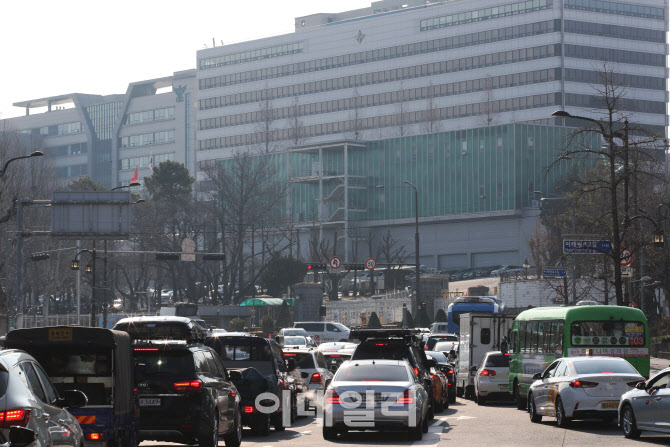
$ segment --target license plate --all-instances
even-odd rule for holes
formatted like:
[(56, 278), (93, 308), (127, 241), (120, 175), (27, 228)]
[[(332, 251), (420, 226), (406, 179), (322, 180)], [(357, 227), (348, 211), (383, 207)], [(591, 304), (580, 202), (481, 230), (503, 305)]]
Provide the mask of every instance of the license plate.
[(509, 386), (508, 384), (499, 384), (499, 389), (503, 390), (507, 390)]
[(161, 404), (161, 399), (159, 398), (140, 398), (139, 401), (140, 406), (145, 407), (153, 407), (160, 406)]
[(601, 408), (615, 409), (618, 408), (619, 404), (619, 402), (604, 402), (602, 403), (601, 404)]

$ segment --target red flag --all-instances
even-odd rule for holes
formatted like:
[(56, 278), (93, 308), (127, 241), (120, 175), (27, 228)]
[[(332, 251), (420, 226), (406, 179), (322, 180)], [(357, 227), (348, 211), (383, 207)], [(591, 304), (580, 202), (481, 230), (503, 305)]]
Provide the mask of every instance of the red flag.
[(138, 182), (138, 173), (139, 165), (137, 166), (132, 178), (131, 177), (130, 183), (134, 183)]

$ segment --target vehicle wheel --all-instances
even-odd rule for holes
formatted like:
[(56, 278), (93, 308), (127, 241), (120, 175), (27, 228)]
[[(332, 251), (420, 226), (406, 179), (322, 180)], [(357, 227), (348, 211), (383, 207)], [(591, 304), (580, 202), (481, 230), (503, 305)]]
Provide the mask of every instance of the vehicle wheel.
[(297, 417), (298, 408), (297, 407), (297, 397), (294, 395), (292, 399), (291, 412), (291, 417), (290, 419), (292, 424), (296, 421)]
[(439, 401), (435, 401), (434, 399), (434, 406), (435, 404), (434, 412), (436, 413), (440, 413), (444, 410), (443, 405), (441, 399)]
[(208, 421), (204, 421), (200, 425), (200, 430), (198, 436), (198, 445), (201, 447), (216, 447), (218, 444), (218, 434), (219, 424), (218, 411), (215, 410), (213, 415)]
[(462, 398), (464, 395), (464, 388), (462, 387), (456, 387), (456, 396)]
[(276, 412), (276, 413), (272, 415), (272, 424), (274, 428), (274, 430), (279, 432), (285, 430), (285, 427), (283, 426), (282, 413), (280, 412)]
[(408, 439), (411, 441), (418, 441), (422, 439), (423, 435), (422, 427), (423, 425), (423, 420), (421, 421), (417, 421), (417, 423), (415, 427), (410, 427), (408, 430)]
[(434, 400), (428, 409), (426, 417), (426, 422), (430, 420), (434, 419), (434, 405), (435, 403)]
[(323, 426), (323, 438), (326, 440), (333, 440), (335, 439), (337, 435), (337, 430), (335, 429), (336, 428)]
[(429, 422), (427, 418), (425, 418), (422, 420), (421, 429), (422, 433), (428, 433), (429, 429)]
[(541, 422), (542, 418), (542, 416), (537, 413), (533, 395), (530, 392), (528, 395), (528, 409), (530, 417), (531, 422), (537, 423)]
[(486, 397), (484, 397), (478, 394), (477, 396), (476, 394), (476, 400), (477, 404), (481, 406), (485, 404), (486, 402)]
[(449, 408), (450, 403), (448, 394), (444, 396), (443, 405), (443, 409), (445, 410)]
[(562, 428), (566, 428), (569, 423), (569, 418), (565, 415), (565, 411), (560, 397), (557, 397), (555, 402), (556, 412), (556, 421), (558, 426)]
[(253, 419), (251, 428), (253, 433), (260, 436), (268, 436), (270, 431), (270, 416), (266, 414), (262, 413), (255, 414)]
[(629, 439), (634, 439), (639, 438), (641, 432), (637, 428), (636, 421), (632, 407), (629, 405), (625, 405), (621, 418), (621, 426), (625, 437)]
[(450, 403), (455, 403), (456, 401), (457, 393), (455, 387), (451, 387), (448, 393)]
[(526, 399), (524, 399), (521, 395), (520, 389), (517, 381), (514, 381), (513, 388), (513, 392), (514, 398), (516, 402), (516, 408), (520, 410), (525, 410), (526, 408)]
[(235, 412), (235, 421), (233, 429), (223, 437), (226, 447), (238, 447), (241, 445), (242, 435), (242, 421), (240, 412), (238, 408)]
[(464, 396), (465, 398), (470, 400), (474, 400), (474, 392), (473, 386), (467, 386), (465, 387)]

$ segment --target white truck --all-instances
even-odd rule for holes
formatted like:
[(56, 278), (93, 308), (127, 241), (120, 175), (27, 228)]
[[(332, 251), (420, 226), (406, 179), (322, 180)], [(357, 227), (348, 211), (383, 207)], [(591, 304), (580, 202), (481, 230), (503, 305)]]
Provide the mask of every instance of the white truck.
[(486, 352), (501, 349), (501, 344), (507, 335), (515, 319), (515, 316), (497, 314), (472, 312), (460, 315), (460, 324), (459, 347), (457, 369), (457, 395), (461, 397), (472, 398), (474, 389), (474, 379), (476, 371)]

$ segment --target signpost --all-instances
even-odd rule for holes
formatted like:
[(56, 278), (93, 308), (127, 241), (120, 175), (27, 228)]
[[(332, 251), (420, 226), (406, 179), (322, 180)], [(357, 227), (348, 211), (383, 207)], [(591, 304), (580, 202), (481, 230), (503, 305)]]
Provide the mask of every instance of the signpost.
[(373, 270), (376, 266), (376, 260), (373, 258), (369, 258), (368, 260), (367, 258), (365, 265), (366, 269), (371, 270)]
[(340, 268), (342, 264), (340, 258), (336, 256), (334, 256), (330, 259), (329, 263), (330, 267), (335, 270), (336, 270)]
[(567, 269), (559, 268), (543, 268), (542, 271), (542, 276), (546, 278), (563, 278), (567, 277)]
[(602, 240), (577, 240), (563, 239), (563, 254), (603, 254), (611, 252), (611, 245), (610, 241)]

